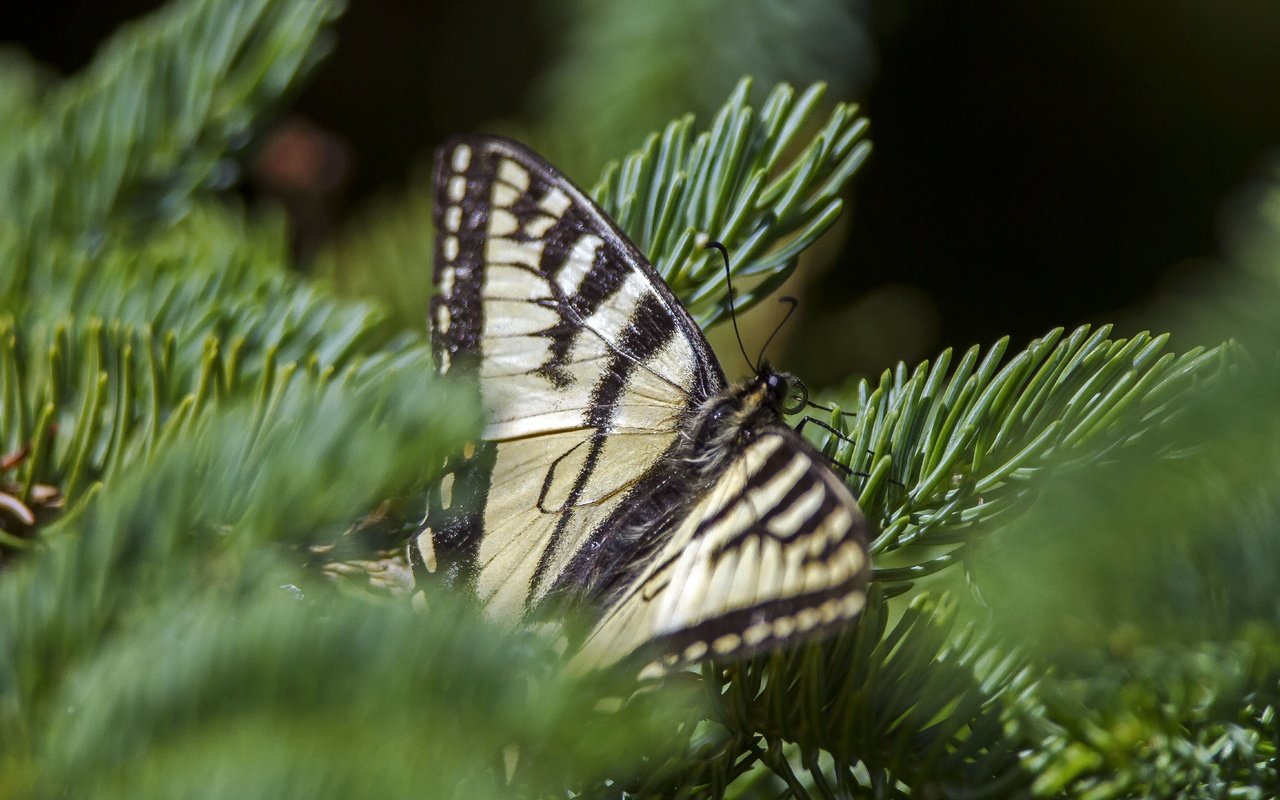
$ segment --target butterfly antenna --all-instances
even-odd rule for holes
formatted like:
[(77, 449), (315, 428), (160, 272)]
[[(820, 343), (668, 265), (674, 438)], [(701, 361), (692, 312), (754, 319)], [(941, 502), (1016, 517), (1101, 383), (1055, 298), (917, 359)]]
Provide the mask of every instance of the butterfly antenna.
[(730, 263), (727, 250), (722, 243), (713, 240), (704, 245), (705, 249), (715, 249), (719, 251), (724, 262), (728, 292), (728, 300), (735, 336), (741, 352), (749, 367), (758, 373), (759, 369), (758, 365), (753, 365), (751, 360), (745, 349), (740, 333), (736, 317), (736, 310), (734, 305), (735, 293), (732, 285)]
[(795, 297), (789, 296), (784, 296), (779, 298), (779, 302), (788, 304), (789, 307), (785, 315), (772, 332), (761, 349), (759, 356), (756, 363), (756, 371), (759, 372), (760, 368), (763, 363), (764, 355), (772, 341), (785, 325), (798, 308), (798, 301)]

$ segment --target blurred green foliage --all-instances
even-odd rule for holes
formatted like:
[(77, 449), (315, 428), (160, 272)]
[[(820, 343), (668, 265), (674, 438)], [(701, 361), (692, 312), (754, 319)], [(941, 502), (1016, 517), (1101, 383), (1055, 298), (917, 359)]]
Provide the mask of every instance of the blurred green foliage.
[[(1237, 210), (1238, 228), (1214, 280), (1163, 311), (1177, 338), (1082, 328), (905, 365), (828, 393), (843, 439), (820, 432), (813, 440), (844, 468), (878, 532), (871, 602), (857, 625), (833, 640), (636, 688), (629, 675), (566, 676), (542, 632), (502, 630), (458, 598), (433, 593), (422, 608), (395, 594), (328, 579), (315, 564), (328, 548), (369, 560), (385, 555), (360, 536), (373, 523), (392, 541), (405, 540), (443, 458), (479, 429), (471, 391), (434, 379), (422, 331), (401, 326), (412, 310), (353, 298), (372, 278), (332, 265), (327, 287), (293, 273), (281, 221), (228, 198), (240, 151), (324, 52), (335, 6), (306, 0), (182, 0), (120, 32), (83, 74), (60, 83), (17, 54), (0, 61), (0, 457), (0, 796), (273, 797), (425, 796), (758, 797), (1272, 797), (1280, 790), (1280, 647), (1277, 582), (1280, 355), (1274, 311), (1280, 296), (1280, 180), (1264, 175)], [(819, 107), (820, 90), (777, 86), (756, 106), (742, 81), (703, 130), (681, 115), (607, 170), (594, 192), (707, 325), (722, 316), (723, 274), (696, 246), (701, 234), (726, 240), (751, 301), (763, 300), (842, 210), (842, 193), (866, 154), (862, 122), (850, 106)], [(427, 289), (427, 194), (416, 193), (329, 254), (332, 264), (382, 252), (405, 295)], [(586, 101), (592, 72), (577, 65), (547, 84), (566, 109)], [(625, 151), (622, 121), (601, 119), (602, 153)], [(707, 103), (698, 86), (664, 117)], [(850, 24), (851, 16), (815, 2), (807, 11)]]
[[(862, 0), (805, 0), (790, 3), (663, 0), (656, 4), (551, 0), (542, 4), (543, 24), (556, 41), (558, 55), (534, 82), (528, 116), (490, 121), (485, 130), (507, 134), (527, 143), (581, 185), (592, 188), (610, 211), (622, 210), (632, 194), (646, 195), (642, 180), (668, 187), (669, 175), (636, 171), (654, 160), (618, 165), (619, 154), (639, 147), (656, 152), (659, 170), (687, 172), (682, 198), (647, 197), (648, 203), (667, 202), (678, 208), (665, 231), (678, 238), (688, 230), (737, 235), (752, 246), (781, 239), (799, 222), (815, 224), (794, 242), (785, 271), (760, 262), (754, 272), (768, 272), (773, 289), (795, 270), (794, 257), (833, 223), (843, 202), (831, 189), (844, 184), (866, 155), (861, 137), (865, 124), (851, 104), (833, 104), (827, 97), (856, 98), (873, 71), (873, 54)], [(430, 287), (420, 263), (432, 251), (433, 231), (420, 223), (430, 206), (430, 171), (425, 165), (410, 176), (407, 190), (392, 198), (377, 198), (318, 255), (315, 272), (345, 290), (383, 301), (401, 325), (419, 327)], [(705, 204), (705, 181), (720, 183), (744, 169), (764, 169), (768, 184), (741, 184), (744, 193), (731, 198), (737, 214)], [(753, 75), (758, 86), (825, 84), (830, 92), (815, 86), (799, 97), (787, 86), (757, 108), (766, 119), (752, 119), (742, 75)], [(695, 151), (688, 140), (701, 128), (715, 138), (712, 150)], [(762, 216), (778, 203), (790, 218), (759, 230)], [(672, 252), (706, 272), (707, 261), (695, 247), (691, 255), (677, 247)], [(820, 118), (829, 114), (823, 142), (811, 138)], [(656, 221), (652, 207), (632, 212)], [(733, 109), (721, 109), (726, 95), (737, 99)], [(704, 284), (709, 293), (723, 287), (713, 282)], [(662, 139), (645, 135), (662, 128)], [(780, 191), (793, 186), (800, 194)]]
[(832, 82), (837, 98), (857, 97), (871, 75), (874, 51), (867, 29), (867, 4), (859, 0), (801, 0), (784, 4), (766, 0), (666, 0), (645, 4), (560, 0), (548, 4), (559, 36), (557, 59), (539, 79), (531, 98), (533, 130), (519, 130), (568, 174), (587, 181), (622, 147), (638, 146), (637, 133), (661, 127), (668, 120), (690, 112), (709, 113), (718, 107), (742, 74), (751, 74), (767, 87), (777, 83)]

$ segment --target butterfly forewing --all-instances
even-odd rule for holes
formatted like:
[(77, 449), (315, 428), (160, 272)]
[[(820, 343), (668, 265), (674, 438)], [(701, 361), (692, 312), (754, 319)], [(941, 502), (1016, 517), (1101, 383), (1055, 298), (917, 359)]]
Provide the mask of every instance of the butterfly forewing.
[[(488, 421), (479, 445), (454, 459), (417, 545), (421, 562), (434, 571), (440, 562), (497, 617), (515, 622), (565, 601), (597, 616), (576, 663), (602, 667), (642, 653), (664, 655), (666, 666), (711, 656), (737, 656), (829, 630), (859, 612), (867, 574), (865, 523), (848, 489), (761, 396), (761, 380), (730, 389), (703, 335), (654, 269), (601, 211), (571, 182), (521, 145), (493, 137), (470, 137), (449, 142), (437, 152), (435, 293), (431, 306), (432, 337), (440, 372), (477, 375)], [(732, 401), (766, 413), (742, 417), (709, 441), (700, 434), (713, 404)]]
[(431, 321), (438, 366), (446, 374), (463, 367), (477, 372), (488, 421), (483, 437), (488, 444), (456, 469), (451, 493), (468, 503), (441, 510), (432, 527), (432, 549), (460, 561), (459, 572), (497, 617), (519, 618), (548, 592), (588, 539), (622, 511), (624, 500), (674, 446), (684, 417), (709, 395), (723, 390), (724, 378), (697, 328), (654, 270), (580, 191), (529, 151), (504, 139), (474, 138), (451, 142), (438, 153), (436, 181), (437, 253)]

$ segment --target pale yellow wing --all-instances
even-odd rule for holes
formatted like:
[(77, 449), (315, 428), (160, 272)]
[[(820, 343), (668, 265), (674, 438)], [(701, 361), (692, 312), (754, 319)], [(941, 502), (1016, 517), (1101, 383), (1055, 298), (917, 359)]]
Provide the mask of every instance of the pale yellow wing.
[(481, 442), (469, 458), (457, 460), (419, 545), (426, 566), (445, 565), (459, 582), (470, 586), (494, 616), (517, 621), (553, 591), (590, 577), (567, 574), (583, 548), (614, 525), (633, 493), (651, 491), (657, 468), (675, 447), (682, 420), (707, 397), (724, 390), (724, 378), (699, 330), (650, 265), (581, 190), (521, 145), (498, 138), (470, 137), (446, 144), (436, 155), (436, 292), (431, 305), (432, 334), (440, 372), (477, 375), (488, 422)]

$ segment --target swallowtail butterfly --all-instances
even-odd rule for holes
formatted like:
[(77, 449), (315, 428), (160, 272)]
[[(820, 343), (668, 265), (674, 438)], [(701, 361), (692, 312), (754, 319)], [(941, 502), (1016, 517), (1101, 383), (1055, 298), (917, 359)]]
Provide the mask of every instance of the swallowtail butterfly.
[(495, 137), (465, 137), (448, 142), (437, 152), (435, 180), (435, 293), (429, 306), (433, 345), (439, 372), (477, 375), (487, 420), (480, 442), (452, 461), (424, 530), (410, 548), (416, 567), (447, 575), (471, 592), (492, 616), (515, 624), (564, 607), (589, 610), (595, 621), (574, 655), (576, 667), (595, 668), (642, 656), (658, 671), (708, 658), (737, 658), (831, 632), (861, 612), (868, 575), (866, 523), (845, 483), (782, 417), (794, 379), (765, 366), (752, 378), (731, 387), (700, 330), (650, 263), (602, 211), (563, 175), (519, 143)]

